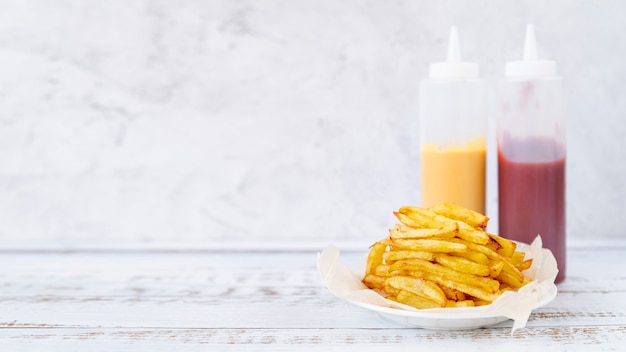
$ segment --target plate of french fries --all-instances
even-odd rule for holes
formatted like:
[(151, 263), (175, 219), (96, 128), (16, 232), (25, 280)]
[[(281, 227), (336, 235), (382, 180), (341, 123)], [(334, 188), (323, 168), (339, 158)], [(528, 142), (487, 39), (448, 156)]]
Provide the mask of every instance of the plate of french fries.
[(532, 311), (545, 305), (556, 297), (557, 291), (554, 281), (558, 271), (555, 258), (549, 250), (542, 247), (540, 235), (531, 245), (516, 242), (486, 231), (488, 219), (485, 215), (454, 204), (444, 204), (432, 207), (403, 206), (393, 213), (399, 221), (389, 231), (388, 236), (376, 242), (370, 247), (364, 265), (358, 275), (339, 262), (339, 250), (332, 245), (318, 255), (318, 269), (324, 282), (332, 293), (360, 307), (372, 310), (395, 322), (414, 327), (434, 329), (470, 329), (493, 325), (510, 319), (514, 321), (513, 330), (524, 327)]

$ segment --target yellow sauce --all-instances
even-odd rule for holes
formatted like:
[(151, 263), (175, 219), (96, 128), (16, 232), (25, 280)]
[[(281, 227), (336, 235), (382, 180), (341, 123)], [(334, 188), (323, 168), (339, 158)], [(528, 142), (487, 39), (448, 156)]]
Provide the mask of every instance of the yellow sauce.
[(467, 143), (463, 148), (454, 145), (443, 149), (431, 144), (422, 145), (421, 156), (422, 160), (421, 167), (422, 182), (421, 186), (422, 198), (422, 206), (428, 207), (444, 203), (454, 203), (484, 214), (485, 210), (486, 143), (481, 139)]

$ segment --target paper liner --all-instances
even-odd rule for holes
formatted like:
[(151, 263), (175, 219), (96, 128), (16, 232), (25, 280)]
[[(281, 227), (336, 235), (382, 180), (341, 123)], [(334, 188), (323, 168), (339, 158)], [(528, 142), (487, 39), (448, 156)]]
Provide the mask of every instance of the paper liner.
[(369, 289), (361, 282), (363, 275), (355, 273), (339, 261), (340, 251), (335, 246), (331, 245), (318, 254), (317, 263), (318, 270), (324, 284), (334, 295), (353, 303), (365, 303), (373, 305), (410, 311), (436, 313), (444, 317), (452, 315), (462, 317), (494, 317), (503, 316), (513, 320), (512, 334), (515, 330), (525, 327), (532, 310), (548, 295), (555, 290), (554, 281), (558, 272), (556, 260), (549, 249), (542, 248), (542, 239), (538, 235), (531, 245), (518, 243), (517, 250), (525, 252), (527, 258), (533, 258), (532, 266), (523, 273), (534, 280), (517, 291), (508, 291), (504, 293), (489, 305), (477, 307), (417, 309), (385, 298), (373, 290)]

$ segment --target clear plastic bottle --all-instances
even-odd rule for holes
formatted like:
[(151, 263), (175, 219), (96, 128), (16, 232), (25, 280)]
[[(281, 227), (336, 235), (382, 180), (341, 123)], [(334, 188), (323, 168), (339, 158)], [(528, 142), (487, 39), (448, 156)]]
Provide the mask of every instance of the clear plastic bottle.
[(527, 26), (523, 60), (506, 63), (506, 77), (500, 87), (498, 127), (499, 233), (503, 236), (530, 244), (537, 235), (541, 235), (544, 246), (552, 251), (557, 260), (559, 271), (556, 282), (560, 282), (565, 278), (566, 258), (565, 244), (566, 230), (565, 196), (566, 123), (563, 107), (562, 80), (557, 74), (557, 66), (554, 61), (538, 59), (534, 30), (532, 25)]
[(449, 42), (446, 62), (432, 63), (429, 68), (429, 78), (420, 82), (421, 183), (422, 206), (431, 206), (447, 202), (464, 206), (485, 214), (486, 131), (487, 109), (487, 91), (485, 81), (479, 78), (478, 64), (462, 61), (456, 27), (451, 27)]

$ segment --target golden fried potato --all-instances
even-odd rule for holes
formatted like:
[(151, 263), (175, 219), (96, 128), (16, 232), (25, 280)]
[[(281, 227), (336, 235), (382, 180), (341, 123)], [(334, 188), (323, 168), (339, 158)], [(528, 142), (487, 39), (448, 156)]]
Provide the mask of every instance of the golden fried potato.
[(498, 243), (498, 247), (495, 251), (504, 257), (511, 258), (515, 252), (517, 247), (516, 243), (507, 239), (494, 234), (488, 233), (490, 238)]
[(480, 213), (464, 207), (454, 204), (447, 203), (436, 206), (431, 207), (428, 209), (440, 215), (466, 223), (471, 226), (476, 227), (483, 229), (487, 227), (489, 219), (488, 217)]
[(387, 263), (391, 263), (399, 260), (410, 259), (421, 259), (430, 261), (434, 260), (434, 254), (431, 252), (422, 251), (404, 250), (393, 250), (383, 253), (383, 260)]
[(394, 212), (394, 214), (398, 219), (403, 224), (410, 227), (417, 228), (439, 228), (444, 227), (444, 223), (442, 223), (431, 218), (427, 217), (415, 212), (412, 212), (406, 209), (401, 208), (399, 212)]
[(444, 266), (457, 271), (476, 275), (481, 276), (489, 276), (491, 271), (489, 266), (481, 264), (476, 263), (470, 260), (460, 257), (449, 255), (443, 253), (439, 253), (434, 256), (434, 261)]
[(453, 238), (457, 236), (459, 229), (457, 224), (450, 224), (440, 228), (415, 228), (404, 225), (399, 224), (390, 230), (390, 237), (393, 239), (421, 239), (428, 238)]
[(439, 285), (446, 296), (448, 300), (448, 307), (451, 300), (452, 301), (457, 302), (461, 301), (465, 301), (466, 299), (466, 295), (462, 292), (453, 288), (443, 285)]
[(383, 255), (388, 245), (388, 241), (384, 240), (376, 243), (371, 247), (367, 260), (366, 269), (366, 274), (372, 274), (375, 272), (375, 268), (380, 265), (383, 261)]
[(469, 250), (464, 244), (451, 242), (439, 239), (391, 239), (392, 245), (393, 247), (401, 249), (406, 249), (414, 251), (441, 252), (439, 253), (461, 252), (465, 252)]
[(441, 307), (437, 303), (421, 296), (419, 296), (403, 290), (400, 290), (395, 299), (399, 302), (419, 309), (436, 308)]
[(447, 299), (441, 288), (435, 283), (419, 278), (404, 276), (396, 276), (385, 279), (385, 286), (390, 286), (399, 290), (403, 290), (430, 300), (436, 303), (440, 307), (445, 307), (447, 303)]

